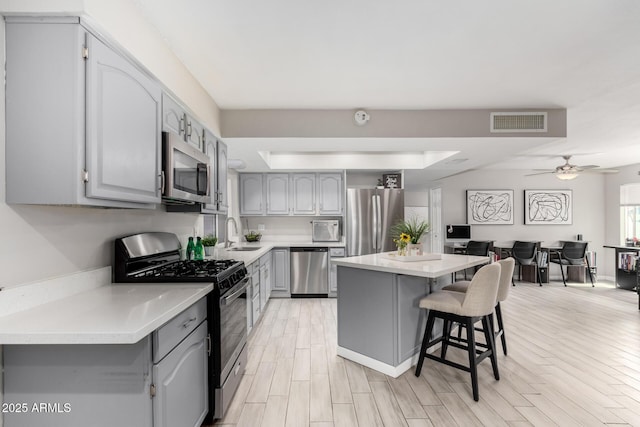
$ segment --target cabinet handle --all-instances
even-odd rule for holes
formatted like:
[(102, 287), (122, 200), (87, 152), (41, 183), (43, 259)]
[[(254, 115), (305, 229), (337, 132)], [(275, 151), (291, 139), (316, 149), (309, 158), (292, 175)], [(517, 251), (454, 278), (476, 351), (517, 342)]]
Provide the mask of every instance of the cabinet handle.
[(210, 191), (211, 175), (211, 168), (209, 164), (207, 164), (207, 182), (206, 193), (207, 195), (211, 195)]
[(207, 352), (210, 357), (211, 354), (211, 338), (210, 334), (207, 334)]
[(191, 138), (192, 134), (192, 124), (190, 121), (187, 125), (187, 129), (188, 129), (187, 133), (187, 137), (190, 138)]
[(179, 132), (180, 134), (184, 133), (185, 129), (184, 125), (185, 123), (184, 115), (181, 119), (180, 117), (179, 126)]
[(160, 190), (162, 195), (164, 195), (165, 191), (165, 175), (164, 171), (162, 171), (159, 177), (160, 177)]

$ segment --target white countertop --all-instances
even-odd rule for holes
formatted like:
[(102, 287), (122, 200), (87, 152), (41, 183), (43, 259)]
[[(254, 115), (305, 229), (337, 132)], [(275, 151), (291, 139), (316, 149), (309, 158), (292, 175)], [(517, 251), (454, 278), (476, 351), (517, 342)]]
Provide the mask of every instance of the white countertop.
[(208, 294), (213, 288), (212, 283), (173, 283), (171, 284), (115, 284), (102, 286), (14, 313), (0, 318), (0, 344), (129, 344), (137, 342)]
[(344, 241), (336, 242), (314, 242), (310, 241), (272, 241), (249, 243), (245, 242), (239, 244), (235, 243), (231, 249), (237, 247), (258, 248), (257, 250), (249, 251), (240, 251), (225, 249), (220, 246), (216, 247), (212, 256), (205, 257), (208, 259), (233, 259), (243, 261), (245, 265), (249, 265), (256, 261), (263, 255), (264, 255), (274, 248), (309, 247), (345, 247)]
[[(332, 259), (332, 263), (341, 266), (399, 274), (424, 277), (429, 278), (435, 278), (471, 267), (488, 263), (489, 257), (447, 254), (441, 254), (441, 259), (425, 261), (407, 262), (396, 261), (386, 258), (386, 254), (372, 254), (370, 255), (358, 256)], [(395, 252), (390, 252), (387, 254), (392, 254)]]

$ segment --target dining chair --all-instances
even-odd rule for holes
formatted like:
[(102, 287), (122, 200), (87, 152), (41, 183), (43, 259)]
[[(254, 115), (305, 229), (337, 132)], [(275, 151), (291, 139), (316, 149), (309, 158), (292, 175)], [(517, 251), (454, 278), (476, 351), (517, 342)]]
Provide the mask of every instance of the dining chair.
[[(470, 240), (467, 244), (464, 253), (465, 255), (484, 256), (488, 256), (490, 248), (492, 242), (488, 241), (480, 241)], [(464, 271), (465, 280), (467, 280), (467, 268)], [(478, 267), (474, 267), (474, 273), (480, 268)]]
[[(482, 267), (473, 277), (465, 293), (441, 290), (433, 292), (420, 300), (419, 307), (428, 310), (427, 321), (415, 373), (419, 378), (425, 358), (427, 358), (470, 373), (471, 377), (473, 397), (475, 401), (479, 401), (477, 365), (486, 358), (490, 358), (495, 380), (500, 379), (496, 355), (494, 333), (492, 316), (497, 296), (501, 266), (497, 262)], [(447, 359), (446, 354), (449, 346), (466, 350), (468, 355), (468, 366)], [(454, 321), (466, 328), (467, 338), (464, 342), (451, 337), (451, 325)], [(482, 322), (485, 341), (484, 345), (476, 345), (474, 330), (476, 322)], [(442, 337), (432, 338), (432, 330), (436, 319), (443, 319)], [(441, 349), (440, 356), (428, 353), (429, 348), (441, 342)]]
[(590, 263), (588, 257), (586, 257), (586, 253), (588, 242), (572, 241), (564, 242), (562, 249), (559, 251), (550, 251), (550, 262), (552, 263), (559, 264), (565, 288), (567, 285), (563, 266), (566, 266), (568, 276), (568, 270), (569, 266), (585, 266), (585, 262), (592, 286), (594, 288), (594, 280)]
[[(540, 271), (536, 262), (537, 250), (537, 242), (525, 241), (515, 241), (511, 251), (511, 256), (514, 258), (515, 262), (519, 269), (519, 280), (522, 281), (522, 266), (532, 266), (535, 268), (536, 276), (538, 279), (539, 286), (542, 286), (542, 281)], [(515, 283), (512, 278), (512, 285), (515, 286)]]

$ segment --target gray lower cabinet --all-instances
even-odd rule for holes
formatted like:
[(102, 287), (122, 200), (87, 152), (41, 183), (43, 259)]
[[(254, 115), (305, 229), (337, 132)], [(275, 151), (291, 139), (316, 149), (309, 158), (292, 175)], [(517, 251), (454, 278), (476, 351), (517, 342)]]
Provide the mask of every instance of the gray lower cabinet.
[(286, 297), (290, 296), (290, 253), (288, 248), (275, 248), (271, 250), (272, 256), (271, 285), (271, 296), (276, 297)]
[(260, 270), (260, 260), (254, 262), (247, 267), (248, 274), (252, 275), (251, 276), (252, 298), (252, 326), (256, 325), (261, 315), (262, 311), (260, 301), (261, 297)]
[(207, 325), (204, 321), (197, 329), (186, 338), (162, 360), (153, 366), (153, 378), (155, 390), (155, 396), (153, 402), (153, 427), (172, 427), (176, 426), (199, 427), (208, 413), (208, 398), (207, 365), (208, 360), (207, 347)]
[(51, 427), (103, 427), (124, 426), (151, 427), (170, 426), (199, 427), (208, 411), (207, 365), (208, 351), (207, 340), (206, 301), (202, 299), (151, 334), (134, 344), (84, 345), (4, 345), (4, 403), (20, 403), (20, 409), (4, 412), (4, 427), (29, 427), (39, 425)]
[(161, 143), (161, 88), (157, 82), (126, 58), (92, 33), (79, 18), (48, 18), (6, 17), (6, 203), (89, 205), (97, 206), (151, 208), (160, 201)]
[(271, 251), (260, 258), (260, 302), (261, 312), (264, 312), (267, 303), (270, 297), (271, 291), (271, 272), (272, 256)]
[[(424, 296), (442, 288), (444, 283), (438, 283), (432, 279), (342, 266), (337, 266), (338, 287), (337, 292), (337, 333), (338, 347), (348, 350), (395, 368), (413, 358), (419, 351), (426, 323), (426, 310), (419, 308), (419, 302)], [(436, 321), (432, 330), (432, 337), (441, 336), (442, 321)]]

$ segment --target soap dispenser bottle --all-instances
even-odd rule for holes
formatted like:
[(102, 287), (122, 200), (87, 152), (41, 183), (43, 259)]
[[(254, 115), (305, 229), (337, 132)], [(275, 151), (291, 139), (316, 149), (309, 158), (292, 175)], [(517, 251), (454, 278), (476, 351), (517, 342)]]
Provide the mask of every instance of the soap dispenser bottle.
[(204, 258), (204, 246), (203, 246), (201, 237), (197, 237), (197, 240), (195, 246), (195, 254), (194, 259), (197, 260), (203, 260)]
[(188, 243), (186, 249), (186, 260), (190, 260), (194, 259), (195, 247), (194, 240), (193, 242), (193, 237), (189, 237), (188, 239)]

